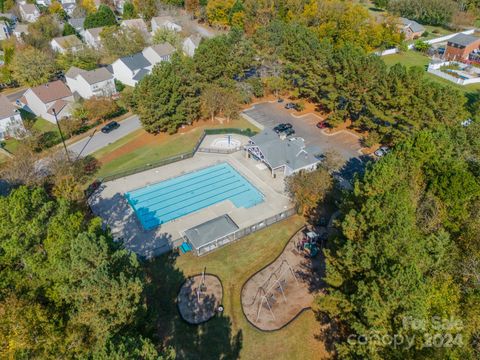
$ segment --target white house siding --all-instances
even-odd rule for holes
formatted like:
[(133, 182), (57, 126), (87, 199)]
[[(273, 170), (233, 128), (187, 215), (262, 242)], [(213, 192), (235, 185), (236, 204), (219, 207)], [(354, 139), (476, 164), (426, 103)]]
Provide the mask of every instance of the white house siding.
[(183, 50), (185, 54), (191, 57), (193, 57), (196, 49), (197, 47), (190, 38), (188, 38), (184, 40), (183, 46)]
[[(55, 123), (55, 117), (51, 114), (48, 113), (48, 111), (55, 102), (60, 99), (44, 104), (31, 89), (28, 89), (24, 95), (25, 98), (28, 104), (28, 108), (37, 116), (41, 117), (50, 122)], [(61, 118), (69, 115), (67, 112), (63, 111), (58, 114), (58, 118), (61, 119)], [(69, 102), (73, 102), (74, 100), (73, 96), (69, 96), (61, 99)]]
[(112, 65), (113, 72), (114, 78), (122, 82), (123, 84), (128, 85), (133, 87), (137, 84), (135, 80), (133, 80), (134, 74), (121, 60), (116, 60)]
[(9, 28), (5, 22), (0, 22), (0, 40), (4, 40), (9, 38), (10, 36)]
[(82, 98), (87, 99), (94, 97), (108, 97), (116, 93), (115, 84), (113, 79), (102, 81), (94, 84), (90, 84), (80, 75), (74, 79), (67, 77), (66, 80), (68, 86), (72, 92), (77, 92)]

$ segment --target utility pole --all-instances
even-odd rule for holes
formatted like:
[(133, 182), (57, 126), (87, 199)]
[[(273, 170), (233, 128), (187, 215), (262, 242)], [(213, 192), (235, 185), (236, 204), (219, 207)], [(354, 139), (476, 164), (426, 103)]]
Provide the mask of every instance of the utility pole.
[(69, 163), (71, 163), (71, 160), (69, 156), (68, 150), (66, 146), (64, 137), (58, 121), (57, 114), (55, 110), (56, 109), (52, 109), (53, 114), (55, 118), (56, 123), (59, 131), (60, 135), (65, 151), (67, 158)]

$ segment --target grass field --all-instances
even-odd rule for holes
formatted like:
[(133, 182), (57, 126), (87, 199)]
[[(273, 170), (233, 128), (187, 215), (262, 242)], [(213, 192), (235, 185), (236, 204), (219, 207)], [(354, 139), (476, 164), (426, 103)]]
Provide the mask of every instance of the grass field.
[(425, 69), (425, 74), (426, 78), (444, 85), (449, 85), (461, 91), (466, 95), (473, 93), (480, 90), (480, 84), (475, 84), (464, 86), (458, 85), (439, 77), (432, 74), (426, 72), (427, 67), (430, 61), (428, 57), (420, 53), (415, 51), (410, 50), (406, 52), (381, 57), (389, 67), (397, 63), (400, 63), (408, 67), (414, 66), (418, 66)]
[(252, 124), (242, 118), (237, 120), (233, 120), (228, 123), (220, 124), (207, 121), (197, 123), (189, 129), (183, 132), (172, 135), (162, 134), (155, 136), (148, 134), (143, 130), (139, 130), (113, 143), (93, 154), (101, 163), (101, 167), (96, 175), (100, 177), (117, 172), (138, 167), (192, 150), (205, 128), (215, 128), (228, 127), (256, 130)]
[[(174, 346), (180, 359), (321, 359), (327, 356), (322, 342), (314, 337), (320, 333), (320, 327), (312, 311), (305, 312), (284, 329), (269, 333), (259, 331), (249, 324), (243, 314), (240, 301), (240, 294), (242, 286), (247, 279), (257, 271), (272, 261), (278, 256), (289, 239), (304, 223), (303, 218), (295, 216), (282, 222), (244, 238), (236, 243), (229, 245), (203, 257), (197, 257), (193, 255), (182, 255), (176, 258), (172, 255), (165, 255), (146, 264), (146, 270), (149, 275), (149, 284), (147, 292), (148, 304), (151, 312), (148, 316), (158, 325), (154, 331), (159, 337), (158, 341)], [(175, 303), (177, 293), (185, 278), (202, 272), (205, 266), (208, 273), (216, 274), (222, 280), (224, 296), (223, 303), (225, 310), (223, 316), (217, 317), (199, 327), (188, 325), (180, 319)]]

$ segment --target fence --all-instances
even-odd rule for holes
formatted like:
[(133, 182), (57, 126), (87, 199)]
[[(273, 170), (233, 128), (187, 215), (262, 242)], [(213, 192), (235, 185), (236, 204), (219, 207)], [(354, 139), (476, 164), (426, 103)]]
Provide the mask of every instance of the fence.
[[(206, 135), (225, 134), (232, 133), (251, 137), (257, 133), (249, 129), (227, 128), (220, 128), (218, 129), (205, 129), (196, 143), (193, 149), (190, 151), (183, 153), (138, 167), (114, 173), (105, 176), (101, 179), (97, 180), (96, 183), (103, 182), (107, 182), (138, 173), (158, 167), (166, 165), (193, 157), (196, 152), (200, 150), (200, 146)], [(235, 151), (225, 152), (212, 150), (207, 152), (227, 154)]]
[(447, 80), (462, 86), (470, 84), (479, 83), (480, 81), (480, 77), (467, 79), (460, 78), (446, 73), (441, 70), (440, 71), (441, 67), (450, 65), (451, 64), (455, 62), (450, 62), (446, 61), (448, 62), (437, 63), (433, 63), (429, 65), (427, 71), (430, 73)]
[[(291, 208), (275, 215), (265, 219), (247, 227), (240, 229), (229, 235), (222, 237), (211, 242), (196, 250), (196, 254), (200, 256), (204, 255), (210, 252), (228, 244), (236, 241), (248, 235), (270, 226), (289, 217), (294, 215), (296, 212), (295, 208)], [(172, 244), (179, 243), (179, 240), (175, 240)]]

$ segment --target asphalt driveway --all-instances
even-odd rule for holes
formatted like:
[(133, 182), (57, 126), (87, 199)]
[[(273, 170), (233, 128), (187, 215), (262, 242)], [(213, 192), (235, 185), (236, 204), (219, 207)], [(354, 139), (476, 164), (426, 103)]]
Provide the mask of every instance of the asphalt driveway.
[(321, 149), (322, 153), (333, 150), (337, 151), (341, 155), (347, 160), (360, 157), (361, 153), (359, 152), (362, 147), (358, 137), (350, 133), (345, 131), (332, 135), (326, 135), (322, 130), (317, 128), (316, 125), (321, 119), (311, 113), (300, 117), (293, 116), (296, 110), (288, 110), (284, 109), (285, 103), (273, 103), (267, 102), (254, 105), (253, 108), (244, 111), (243, 114), (251, 118), (266, 128), (272, 128), (281, 123), (291, 123), (295, 131), (293, 136), (302, 137), (305, 141), (306, 146), (314, 145)]
[(114, 130), (107, 134), (103, 133), (99, 130), (93, 134), (75, 143), (68, 145), (68, 149), (71, 151), (84, 156), (91, 154), (112, 143), (141, 128), (141, 124), (138, 116), (134, 115), (124, 120), (119, 122), (120, 126), (119, 128)]

